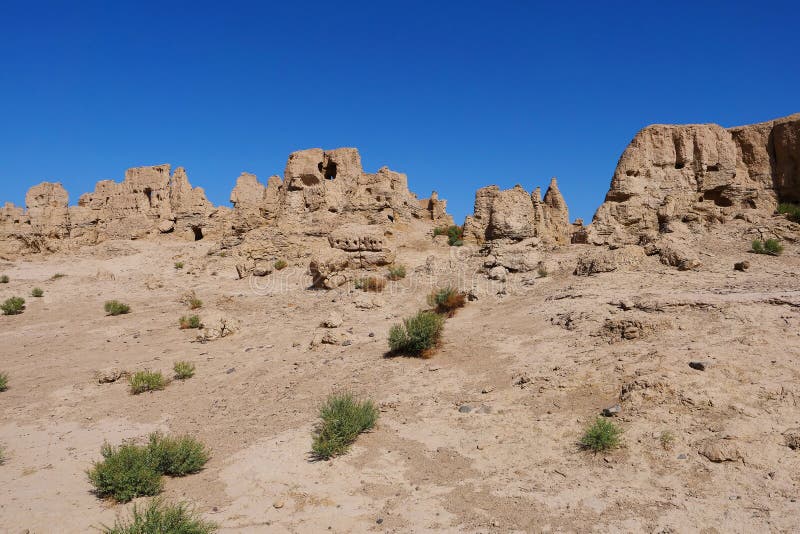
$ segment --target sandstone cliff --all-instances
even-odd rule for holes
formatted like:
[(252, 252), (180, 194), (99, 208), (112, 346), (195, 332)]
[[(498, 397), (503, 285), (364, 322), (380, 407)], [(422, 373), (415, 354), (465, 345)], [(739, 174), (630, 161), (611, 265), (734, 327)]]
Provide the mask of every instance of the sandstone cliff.
[(772, 214), (779, 202), (800, 202), (800, 113), (791, 116), (758, 124), (726, 129), (714, 124), (692, 125), (651, 125), (639, 132), (621, 156), (604, 202), (597, 211), (588, 230), (588, 238), (591, 243), (620, 245), (648, 242), (665, 233), (698, 232), (732, 217), (754, 217)]

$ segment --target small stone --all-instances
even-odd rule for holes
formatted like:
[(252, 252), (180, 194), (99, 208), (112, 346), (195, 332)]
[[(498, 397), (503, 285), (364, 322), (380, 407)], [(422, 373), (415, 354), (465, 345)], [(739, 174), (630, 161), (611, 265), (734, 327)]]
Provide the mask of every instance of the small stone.
[(352, 341), (348, 339), (342, 342), (342, 346), (350, 346), (352, 343)]
[(677, 459), (682, 460), (684, 460), (688, 458), (688, 456), (684, 453), (682, 453), (677, 455)]
[(711, 363), (706, 361), (691, 361), (693, 362), (689, 362), (689, 364), (690, 368), (701, 371), (704, 371), (708, 369), (711, 365)]
[(635, 307), (635, 303), (631, 300), (628, 299), (620, 301), (619, 306), (622, 309), (627, 311), (632, 309)]
[(502, 266), (496, 266), (491, 269), (488, 274), (489, 278), (493, 280), (501, 281), (505, 281), (507, 277), (508, 272), (506, 268)]
[(374, 332), (370, 332), (368, 335), (368, 337), (375, 337), (375, 333)]
[(622, 410), (621, 405), (615, 403), (615, 405), (602, 409), (602, 415), (605, 417), (614, 417), (618, 415)]
[(786, 445), (790, 448), (794, 450), (800, 449), (800, 428), (792, 428), (787, 430), (783, 434)]
[(496, 527), (500, 527), (500, 522), (498, 521), (493, 521), (492, 524), (492, 526), (498, 528)]
[(377, 524), (382, 524), (383, 522), (383, 518), (378, 518), (376, 521)]
[(274, 502), (273, 505), (274, 508), (279, 509), (284, 507), (284, 502), (279, 500), (279, 501)]
[(750, 265), (749, 261), (744, 260), (746, 261), (736, 262), (734, 265), (734, 270), (740, 271), (743, 272), (749, 269)]
[(322, 326), (326, 328), (338, 328), (343, 324), (343, 320), (342, 315), (338, 312), (332, 311), (326, 319), (322, 322)]
[(481, 444), (477, 444), (476, 447), (477, 450), (483, 450), (483, 446)]
[(461, 413), (468, 413), (473, 409), (469, 406), (467, 405), (463, 405), (459, 407), (458, 411)]
[(233, 374), (231, 373), (235, 372), (235, 368), (233, 367), (226, 370), (226, 374)]

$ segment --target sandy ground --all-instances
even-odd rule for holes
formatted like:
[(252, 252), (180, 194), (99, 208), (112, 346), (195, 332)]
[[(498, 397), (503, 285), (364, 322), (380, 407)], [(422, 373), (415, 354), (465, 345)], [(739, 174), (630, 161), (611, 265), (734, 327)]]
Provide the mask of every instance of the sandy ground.
[[(448, 247), (406, 248), (398, 252), (410, 275), (377, 296), (345, 288), (328, 292), (310, 290), (304, 266), (294, 266), (256, 282), (237, 280), (230, 259), (206, 256), (209, 243), (113, 242), (82, 251), (0, 264), (12, 282), (0, 286), (0, 299), (25, 295), (28, 306), (22, 316), (0, 317), (0, 369), (10, 376), (10, 390), (0, 394), (0, 442), (7, 459), (0, 467), (0, 524), (5, 533), (87, 532), (128, 509), (96, 498), (84, 472), (100, 457), (100, 446), (160, 430), (199, 437), (214, 453), (202, 473), (166, 481), (166, 498), (191, 502), (223, 532), (713, 532), (796, 531), (800, 514), (800, 452), (786, 447), (783, 432), (800, 424), (800, 257), (794, 244), (780, 258), (747, 254), (747, 241), (709, 237), (702, 244), (702, 269), (683, 273), (650, 258), (633, 270), (579, 278), (570, 272), (584, 246), (573, 246), (551, 256), (565, 268), (541, 279), (533, 273), (513, 274), (505, 285), (475, 277), (479, 298), (446, 322), (443, 347), (432, 359), (385, 358), (389, 326), (423, 306), (429, 286), (471, 271)], [(311, 462), (309, 451), (318, 406), (330, 392), (346, 390), (374, 399), (382, 411), (376, 430), (361, 436), (347, 455), (328, 462)], [(128, 370), (159, 369), (170, 375), (173, 362), (182, 358), (198, 365), (196, 377), (153, 393), (131, 396), (124, 381), (98, 385), (93, 371), (114, 366)], [(224, 315), (241, 325), (235, 335), (206, 343), (194, 343), (196, 332), (177, 329), (178, 317), (189, 313), (178, 298), (191, 289), (203, 300), (202, 320)], [(616, 421), (624, 430), (622, 447), (596, 456), (577, 446), (582, 431), (603, 408), (619, 402), (623, 408)], [(310, 346), (332, 309), (345, 316), (340, 332), (352, 344)], [(722, 443), (735, 459), (715, 464), (698, 453), (708, 444)], [(133, 306), (129, 315), (106, 318), (102, 303), (114, 297)], [(688, 367), (693, 359), (713, 363), (705, 372)], [(733, 272), (734, 261), (750, 260), (749, 272)], [(44, 298), (27, 297), (34, 285), (44, 288)], [(675, 438), (666, 448), (660, 442), (665, 431)], [(628, 340), (620, 332), (635, 330)]]

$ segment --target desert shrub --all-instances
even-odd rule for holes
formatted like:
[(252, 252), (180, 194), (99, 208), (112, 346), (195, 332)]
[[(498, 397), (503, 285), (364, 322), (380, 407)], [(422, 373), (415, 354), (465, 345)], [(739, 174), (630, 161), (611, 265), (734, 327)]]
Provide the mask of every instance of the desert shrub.
[(0, 308), (3, 312), (4, 315), (14, 315), (21, 314), (25, 307), (25, 300), (20, 297), (11, 297), (3, 302), (0, 306)]
[(284, 260), (282, 259), (278, 259), (274, 264), (274, 268), (277, 270), (281, 270), (287, 267), (288, 263)]
[(189, 309), (193, 310), (201, 308), (203, 304), (202, 300), (194, 296), (192, 296), (188, 301), (188, 305)]
[(754, 240), (752, 243), (752, 252), (759, 254), (778, 255), (783, 252), (783, 247), (778, 240), (774, 239), (768, 239), (763, 242), (759, 240)]
[(405, 266), (401, 265), (393, 266), (389, 267), (388, 280), (396, 281), (405, 278), (406, 274), (406, 270)]
[(87, 474), (98, 495), (102, 497), (110, 497), (119, 502), (127, 502), (137, 497), (144, 496), (152, 496), (160, 493), (162, 486), (161, 474), (156, 470), (154, 462), (147, 448), (130, 443), (125, 443), (115, 448), (106, 443), (101, 450), (103, 460), (94, 464)]
[(375, 292), (382, 292), (386, 285), (386, 280), (382, 278), (374, 277), (367, 277), (356, 280), (355, 285), (356, 289), (361, 289), (366, 292), (366, 291)]
[(466, 296), (450, 286), (433, 290), (428, 296), (428, 304), (433, 307), (436, 312), (442, 314), (452, 317), (457, 309), (463, 307), (466, 301)]
[(36, 287), (34, 288), (33, 288), (31, 292), (31, 296), (34, 297), (38, 298), (39, 297), (43, 297), (44, 293), (44, 291), (40, 288)]
[(175, 378), (182, 380), (190, 378), (194, 376), (195, 370), (195, 365), (189, 362), (183, 361), (179, 361), (174, 363), (173, 369), (175, 373)]
[(6, 391), (8, 388), (8, 375), (5, 373), (0, 372), (0, 392)]
[(146, 370), (144, 371), (137, 371), (129, 377), (130, 392), (133, 394), (139, 394), (148, 391), (163, 390), (166, 386), (167, 382), (166, 380), (160, 371), (152, 371)]
[(312, 452), (318, 459), (327, 459), (345, 453), (349, 447), (355, 440), (359, 434), (372, 428), (378, 417), (378, 411), (371, 400), (358, 401), (350, 393), (330, 395), (320, 410), (321, 423), (317, 429), (312, 442)]
[(199, 316), (195, 315), (190, 316), (183, 316), (179, 319), (179, 323), (180, 329), (197, 329), (203, 326)]
[(778, 207), (778, 212), (786, 215), (788, 219), (794, 222), (800, 222), (800, 205), (789, 203), (781, 203)]
[(537, 268), (537, 273), (539, 277), (547, 277), (549, 273), (547, 269), (544, 265), (545, 264), (540, 264)]
[(452, 225), (448, 227), (440, 227), (434, 229), (434, 236), (443, 235), (448, 235), (448, 244), (451, 246), (463, 246), (463, 227), (455, 225)]
[(174, 266), (176, 270), (179, 270), (184, 268), (184, 262), (175, 262)]
[(414, 356), (423, 356), (429, 351), (436, 346), (441, 336), (445, 318), (440, 314), (428, 311), (420, 311), (415, 315), (404, 320), (402, 325), (398, 324), (391, 327), (389, 334), (389, 345), (392, 352)]
[(0, 277), (0, 283), (4, 283), (5, 284), (9, 283), (10, 280), (8, 276), (7, 275), (3, 275), (1, 276)]
[(149, 442), (147, 446), (147, 452), (156, 471), (169, 476), (183, 476), (200, 471), (209, 459), (209, 454), (204, 444), (188, 436), (175, 437), (165, 436), (159, 433), (154, 433), (149, 436)]
[(586, 450), (591, 450), (595, 452), (603, 451), (615, 448), (619, 445), (619, 439), (622, 431), (618, 426), (604, 418), (597, 418), (592, 425), (588, 427), (580, 441), (581, 447)]
[(115, 300), (110, 300), (112, 301), (107, 301), (104, 305), (105, 312), (111, 316), (115, 316), (129, 313), (130, 309), (130, 306)]
[(668, 430), (665, 430), (660, 433), (659, 440), (661, 445), (663, 449), (667, 450), (671, 449), (674, 443), (675, 437), (673, 433)]
[(217, 526), (213, 523), (205, 521), (192, 509), (183, 503), (171, 504), (166, 503), (159, 498), (153, 498), (145, 507), (141, 508), (134, 504), (132, 508), (130, 518), (126, 520), (117, 519), (112, 527), (102, 526), (100, 531), (104, 534), (211, 534), (217, 531)]

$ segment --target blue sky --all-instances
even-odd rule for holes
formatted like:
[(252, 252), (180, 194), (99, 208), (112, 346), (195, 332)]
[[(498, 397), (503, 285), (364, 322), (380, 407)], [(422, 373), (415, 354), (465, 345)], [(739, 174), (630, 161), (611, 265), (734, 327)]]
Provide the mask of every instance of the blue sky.
[(486, 185), (544, 187), (556, 175), (573, 217), (590, 218), (605, 194), (618, 157), (638, 129), (650, 123), (716, 122), (726, 126), (762, 121), (800, 111), (800, 32), (795, 28), (800, 12), (797, 2), (469, 2), (123, 2), (12, 2), (0, 1), (0, 200), (22, 204), (27, 188), (41, 181), (62, 181), (73, 203), (99, 179), (122, 179), (127, 167), (165, 163), (186, 167), (193, 185), (201, 185), (213, 202), (224, 205), (240, 171), (254, 172), (262, 179), (283, 172), (288, 153), (301, 148), (358, 146), (366, 170), (373, 172), (383, 165), (408, 174), (411, 189), (422, 197), (437, 189), (459, 222), (472, 210), (475, 189)]

